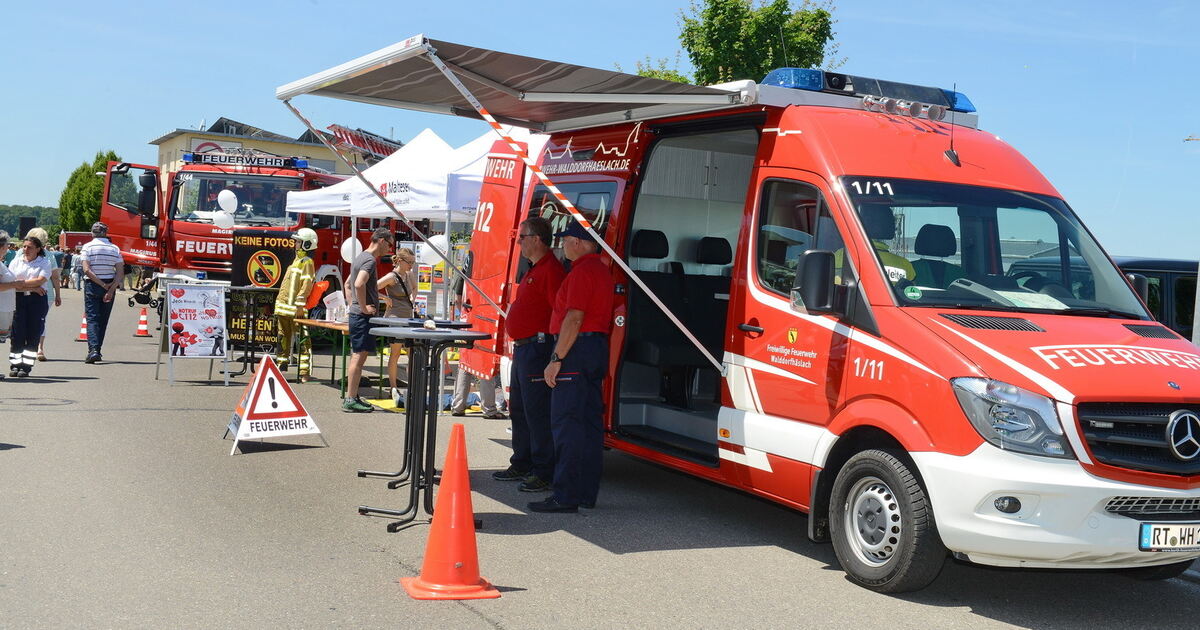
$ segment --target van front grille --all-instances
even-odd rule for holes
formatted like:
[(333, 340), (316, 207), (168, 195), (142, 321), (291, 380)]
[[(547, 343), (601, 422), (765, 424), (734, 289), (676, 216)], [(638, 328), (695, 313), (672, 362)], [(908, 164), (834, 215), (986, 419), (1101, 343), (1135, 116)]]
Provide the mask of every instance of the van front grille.
[(1181, 476), (1200, 475), (1200, 457), (1186, 461), (1177, 458), (1168, 445), (1167, 426), (1172, 413), (1184, 408), (1200, 415), (1200, 405), (1169, 403), (1079, 403), (1078, 410), (1080, 427), (1092, 454), (1100, 463), (1121, 468)]

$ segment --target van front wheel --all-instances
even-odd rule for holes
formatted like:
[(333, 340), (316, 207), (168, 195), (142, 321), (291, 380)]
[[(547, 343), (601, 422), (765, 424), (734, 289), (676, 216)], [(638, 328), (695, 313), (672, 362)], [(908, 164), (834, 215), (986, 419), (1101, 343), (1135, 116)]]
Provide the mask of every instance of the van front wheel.
[(932, 511), (922, 484), (901, 458), (884, 450), (869, 450), (854, 455), (840, 470), (834, 484), (829, 505), (829, 522), (832, 540), (838, 559), (851, 581), (874, 591), (888, 593), (908, 592), (924, 588), (937, 577), (945, 561), (946, 551), (937, 533)]

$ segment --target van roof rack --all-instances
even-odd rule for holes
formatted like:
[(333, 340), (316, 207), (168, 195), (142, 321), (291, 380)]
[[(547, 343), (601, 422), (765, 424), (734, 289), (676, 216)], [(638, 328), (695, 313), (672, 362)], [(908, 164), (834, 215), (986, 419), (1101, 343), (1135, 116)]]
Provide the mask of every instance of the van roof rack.
[[(284, 102), (305, 93), (371, 104), (479, 119), (481, 115), (439, 71), (434, 57), (465, 82), (497, 121), (543, 132), (554, 132), (761, 104), (773, 106), (807, 105), (869, 109), (860, 94), (825, 92), (758, 84), (750, 80), (704, 87), (471, 47), (415, 35), (398, 43), (277, 88), (276, 97)], [(955, 112), (953, 123), (974, 127), (978, 122), (974, 114)]]

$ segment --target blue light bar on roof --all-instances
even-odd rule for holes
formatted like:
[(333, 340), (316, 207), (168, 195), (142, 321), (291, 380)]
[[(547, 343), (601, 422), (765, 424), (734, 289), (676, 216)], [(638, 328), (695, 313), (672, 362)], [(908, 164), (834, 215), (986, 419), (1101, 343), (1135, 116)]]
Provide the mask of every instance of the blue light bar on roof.
[(309, 166), (307, 159), (300, 159), (298, 158), (294, 160), (294, 167), (298, 169), (307, 169)]
[(825, 87), (824, 73), (820, 70), (804, 68), (779, 68), (772, 71), (765, 76), (761, 83), (767, 85), (814, 91), (822, 91)]
[(193, 153), (184, 153), (182, 156), (182, 161), (186, 163), (192, 163), (194, 159)]
[(949, 110), (964, 113), (972, 113), (977, 111), (967, 96), (960, 92), (943, 89), (943, 92), (951, 105)]
[(904, 100), (932, 105), (939, 105), (956, 112), (972, 113), (977, 111), (966, 95), (953, 90), (915, 85), (806, 68), (778, 68), (767, 74), (760, 84), (796, 89), (862, 97), (867, 96)]

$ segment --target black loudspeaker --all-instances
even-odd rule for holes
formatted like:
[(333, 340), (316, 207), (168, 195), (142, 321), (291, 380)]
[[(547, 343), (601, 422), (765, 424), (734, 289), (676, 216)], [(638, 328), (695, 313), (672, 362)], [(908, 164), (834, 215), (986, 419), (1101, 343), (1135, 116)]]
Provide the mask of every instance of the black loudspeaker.
[(19, 222), (19, 232), (16, 238), (23, 239), (32, 228), (36, 227), (36, 217), (20, 217)]

